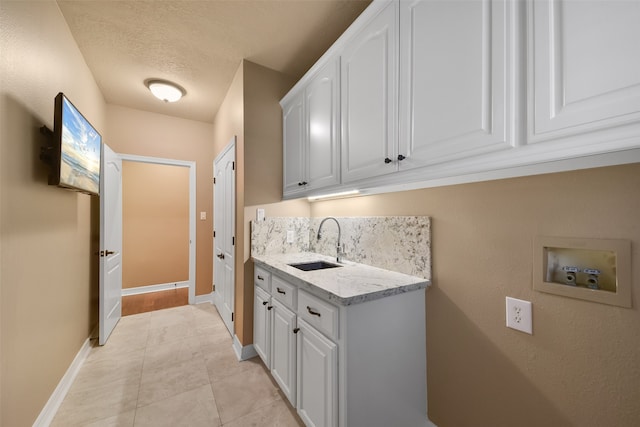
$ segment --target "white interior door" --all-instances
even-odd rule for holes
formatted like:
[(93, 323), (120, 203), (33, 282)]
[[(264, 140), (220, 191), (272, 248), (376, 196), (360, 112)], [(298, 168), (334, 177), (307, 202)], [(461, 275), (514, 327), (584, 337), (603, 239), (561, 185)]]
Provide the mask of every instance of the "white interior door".
[(99, 344), (104, 345), (121, 317), (122, 299), (121, 295), (122, 287), (122, 159), (105, 144), (103, 144), (100, 187), (100, 286), (99, 309)]
[(235, 136), (214, 162), (214, 175), (215, 179), (214, 188), (214, 283), (215, 287), (214, 302), (224, 322), (233, 337), (234, 331), (234, 321), (233, 317), (234, 305), (234, 275), (235, 256), (234, 252), (235, 242)]

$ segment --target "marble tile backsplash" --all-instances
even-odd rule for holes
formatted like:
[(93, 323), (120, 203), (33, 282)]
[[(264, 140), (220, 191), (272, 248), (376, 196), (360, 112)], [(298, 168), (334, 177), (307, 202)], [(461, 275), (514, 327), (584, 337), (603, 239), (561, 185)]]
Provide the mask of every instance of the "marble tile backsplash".
[[(431, 239), (430, 217), (422, 216), (393, 216), (389, 217), (337, 217), (341, 228), (341, 243), (346, 253), (343, 258), (347, 260), (424, 278), (431, 280)], [(334, 221), (328, 220), (323, 226), (321, 239), (317, 240), (316, 235), (322, 218), (310, 218), (288, 217), (286, 218), (268, 218), (264, 221), (258, 222), (252, 221), (251, 234), (251, 252), (257, 255), (300, 252), (313, 252), (335, 257), (338, 230)], [(287, 233), (290, 229), (294, 231), (294, 243), (287, 243)]]
[[(251, 221), (251, 255), (279, 254), (305, 252), (309, 252), (309, 229), (310, 219), (302, 217), (275, 217), (271, 218), (267, 218), (263, 221)], [(287, 243), (287, 231), (293, 231), (293, 243)]]

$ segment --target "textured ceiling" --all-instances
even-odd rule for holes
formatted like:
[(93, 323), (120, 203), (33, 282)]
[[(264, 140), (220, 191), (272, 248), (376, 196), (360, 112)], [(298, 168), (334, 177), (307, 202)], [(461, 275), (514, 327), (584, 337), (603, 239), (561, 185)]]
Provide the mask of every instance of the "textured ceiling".
[[(242, 58), (297, 78), (301, 77), (366, 7), (371, 0), (272, 0), (142, 1), (80, 1), (58, 0), (59, 7), (107, 103), (201, 121), (212, 122)], [(174, 81), (186, 89), (188, 95), (176, 103), (164, 103), (153, 97), (143, 84), (147, 78), (159, 78)]]

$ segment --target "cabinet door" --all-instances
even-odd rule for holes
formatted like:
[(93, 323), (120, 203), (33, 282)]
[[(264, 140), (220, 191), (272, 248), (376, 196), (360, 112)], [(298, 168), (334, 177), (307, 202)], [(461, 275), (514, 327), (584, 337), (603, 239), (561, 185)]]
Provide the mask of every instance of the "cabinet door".
[(382, 175), (396, 171), (397, 117), (397, 108), (398, 2), (390, 2), (373, 20), (347, 41), (341, 58), (342, 114), (341, 166), (343, 183), (349, 183), (359, 179)]
[(276, 300), (272, 300), (273, 309), (271, 311), (271, 348), (272, 352), (271, 363), (271, 372), (273, 377), (280, 386), (283, 392), (294, 406), (296, 401), (296, 335), (294, 331), (296, 327), (296, 315), (290, 310)]
[(305, 155), (304, 149), (305, 137), (304, 112), (303, 107), (304, 95), (301, 91), (299, 95), (291, 99), (287, 104), (283, 105), (283, 192), (284, 196), (304, 191), (306, 183), (306, 165), (304, 161)]
[(271, 365), (270, 362), (270, 317), (268, 307), (269, 307), (270, 297), (267, 293), (258, 286), (254, 286), (254, 348), (265, 364), (268, 369)]
[(513, 1), (440, 0), (412, 0), (400, 3), (400, 89), (399, 154), (406, 158), (398, 163), (401, 170), (467, 157), (512, 146), (508, 113), (516, 106), (509, 107), (509, 95), (512, 91), (510, 44), (515, 38), (507, 32), (511, 29)]
[[(533, 1), (529, 3), (530, 33), (529, 129), (529, 142), (532, 143), (615, 127), (640, 121), (640, 51), (638, 47), (640, 38), (640, 4), (636, 1), (557, 1)], [(603, 138), (600, 134), (594, 143), (603, 146)]]
[(303, 320), (298, 320), (299, 328), (297, 346), (297, 408), (300, 416), (307, 426), (326, 427), (337, 426), (338, 401), (337, 390), (337, 345), (326, 338)]
[(310, 82), (305, 90), (306, 123), (308, 135), (307, 144), (307, 158), (308, 170), (307, 174), (308, 188), (314, 190), (336, 184), (340, 182), (338, 133), (339, 113), (339, 58), (335, 58), (324, 66)]

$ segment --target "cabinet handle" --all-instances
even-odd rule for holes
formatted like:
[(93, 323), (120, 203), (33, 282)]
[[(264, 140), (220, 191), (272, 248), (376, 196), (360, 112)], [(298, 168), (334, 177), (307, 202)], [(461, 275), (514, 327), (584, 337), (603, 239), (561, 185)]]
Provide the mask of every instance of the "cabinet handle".
[(401, 161), (405, 159), (406, 159), (406, 157), (400, 154), (397, 159), (399, 160), (397, 161)]
[(268, 301), (264, 301), (263, 300), (262, 305), (264, 305), (268, 304)]
[(278, 287), (277, 290), (278, 293), (282, 294), (286, 294), (286, 292), (282, 290)]
[(263, 280), (265, 279), (261, 276), (259, 275), (257, 276), (258, 280), (264, 281)]
[(268, 306), (267, 309), (270, 310), (274, 307), (272, 306)]
[(387, 158), (384, 159), (385, 164), (391, 163), (392, 161), (391, 159), (387, 157)]
[(293, 333), (296, 334), (299, 332), (300, 328), (295, 328), (294, 330), (293, 328)]
[(305, 181), (300, 182), (298, 184), (299, 186), (303, 186), (309, 184)]
[(218, 258), (223, 260), (225, 257), (223, 253), (221, 253), (217, 255)]
[(314, 315), (320, 317), (321, 317), (321, 314), (318, 312), (313, 310), (311, 307), (308, 306), (306, 307), (309, 313), (309, 314)]

